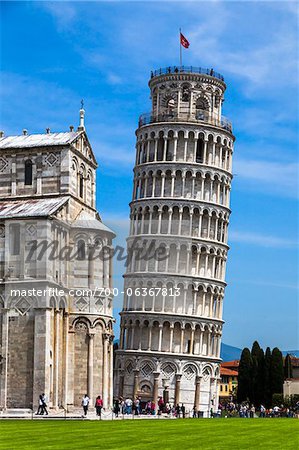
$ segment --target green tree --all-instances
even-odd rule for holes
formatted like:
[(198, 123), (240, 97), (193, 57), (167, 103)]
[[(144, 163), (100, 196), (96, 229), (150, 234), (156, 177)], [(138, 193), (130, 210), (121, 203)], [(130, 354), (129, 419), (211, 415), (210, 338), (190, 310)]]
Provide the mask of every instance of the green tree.
[(279, 394), (283, 392), (284, 373), (283, 360), (282, 354), (280, 350), (276, 347), (275, 347), (272, 352), (271, 371), (271, 387), (272, 395), (275, 394)]
[(293, 376), (292, 365), (291, 356), (288, 354), (287, 353), (284, 363), (284, 378), (292, 378)]
[(252, 359), (250, 351), (248, 348), (244, 348), (242, 352), (239, 365), (238, 378), (238, 383), (237, 398), (238, 402), (249, 400), (251, 401), (252, 397)]
[(253, 344), (251, 352), (252, 362), (252, 370), (251, 374), (252, 378), (252, 384), (251, 382), (252, 388), (251, 399), (254, 404), (258, 406), (263, 402), (264, 392), (263, 386), (264, 384), (264, 353), (257, 341), (256, 340)]
[(265, 353), (264, 362), (264, 367), (263, 371), (264, 373), (263, 380), (264, 396), (263, 400), (267, 408), (271, 407), (272, 399), (271, 379), (271, 375), (272, 355), (271, 350), (268, 346)]
[(263, 405), (265, 401), (265, 397), (264, 393), (265, 391), (264, 382), (264, 373), (265, 361), (265, 357), (263, 349), (260, 349), (257, 358), (258, 362), (258, 366), (257, 375), (255, 383), (255, 405), (259, 407), (262, 403)]

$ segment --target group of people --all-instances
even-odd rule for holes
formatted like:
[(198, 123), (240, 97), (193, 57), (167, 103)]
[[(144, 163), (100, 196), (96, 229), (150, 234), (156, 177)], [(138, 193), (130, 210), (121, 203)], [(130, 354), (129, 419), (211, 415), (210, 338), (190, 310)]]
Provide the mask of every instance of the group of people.
[[(96, 398), (94, 407), (95, 405), (96, 415), (100, 418), (101, 418), (103, 405), (103, 401), (100, 395), (99, 394)], [(82, 399), (83, 415), (82, 417), (86, 417), (88, 412), (90, 401), (90, 399), (87, 394), (85, 394)]]
[(185, 418), (186, 414), (186, 409), (183, 403), (180, 405), (172, 405), (168, 402), (164, 402), (163, 398), (161, 397), (158, 398), (157, 409), (155, 402), (150, 400), (146, 402), (142, 402), (141, 397), (137, 397), (133, 400), (130, 398), (121, 398), (114, 399), (113, 410), (116, 418), (119, 414), (126, 415), (130, 415), (132, 414), (138, 416), (142, 414), (147, 415), (161, 415), (162, 413), (179, 418)]
[(259, 408), (255, 408), (255, 406), (245, 402), (240, 404), (230, 402), (225, 404), (219, 404), (220, 415), (224, 415), (226, 417), (233, 417), (238, 416), (241, 418), (252, 418), (256, 417), (265, 418), (286, 417), (289, 418), (294, 417), (299, 409), (299, 405), (293, 408), (282, 405), (280, 407), (276, 405), (272, 408), (266, 408), (262, 403)]

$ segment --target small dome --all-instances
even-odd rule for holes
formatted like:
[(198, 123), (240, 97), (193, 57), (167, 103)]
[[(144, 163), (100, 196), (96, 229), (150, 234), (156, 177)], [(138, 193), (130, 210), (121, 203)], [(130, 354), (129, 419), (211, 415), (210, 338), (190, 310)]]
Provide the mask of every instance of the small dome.
[(77, 219), (72, 223), (72, 227), (78, 229), (78, 228), (88, 230), (99, 230), (111, 234), (115, 237), (115, 233), (109, 228), (100, 221), (100, 220), (90, 213), (84, 210), (82, 210), (79, 215)]

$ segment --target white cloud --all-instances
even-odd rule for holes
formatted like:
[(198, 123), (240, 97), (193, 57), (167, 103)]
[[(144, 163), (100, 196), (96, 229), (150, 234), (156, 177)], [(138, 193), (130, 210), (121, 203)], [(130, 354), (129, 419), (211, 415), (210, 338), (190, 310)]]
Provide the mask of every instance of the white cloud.
[(39, 2), (38, 6), (44, 9), (51, 14), (56, 21), (58, 28), (62, 30), (68, 28), (73, 25), (74, 22), (77, 18), (77, 9), (74, 4), (74, 2), (69, 2), (59, 1), (50, 2), (47, 1), (43, 2)]
[(299, 243), (295, 240), (268, 235), (252, 232), (245, 231), (231, 230), (229, 233), (229, 241), (248, 244), (249, 245), (253, 245), (257, 246), (270, 248), (297, 249)]
[(121, 84), (123, 83), (122, 78), (116, 74), (112, 73), (108, 73), (107, 78), (108, 83), (112, 85), (116, 85)]
[[(275, 195), (277, 193), (284, 196), (294, 198), (298, 197), (298, 178), (299, 168), (298, 163), (284, 163), (256, 160), (249, 160), (237, 158), (235, 159), (233, 169), (234, 175), (241, 179), (247, 180), (248, 188), (253, 189), (259, 192), (261, 191)], [(238, 178), (235, 182), (238, 183)]]

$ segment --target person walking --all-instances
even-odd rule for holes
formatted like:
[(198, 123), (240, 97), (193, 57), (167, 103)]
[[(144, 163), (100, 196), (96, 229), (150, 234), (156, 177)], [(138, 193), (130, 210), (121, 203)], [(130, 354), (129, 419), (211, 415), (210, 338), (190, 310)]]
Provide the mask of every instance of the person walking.
[(180, 412), (181, 410), (179, 404), (177, 404), (175, 408), (176, 416), (178, 418), (180, 418)]
[(82, 399), (83, 414), (82, 417), (86, 417), (87, 415), (89, 404), (90, 400), (87, 394), (86, 393)]
[(184, 420), (185, 416), (185, 410), (186, 412), (184, 404), (182, 402), (181, 410), (183, 418)]
[(48, 414), (46, 400), (47, 400), (46, 397), (45, 393), (42, 393), (42, 411), (41, 413), (43, 416), (44, 412), (47, 416)]
[(43, 409), (43, 400), (42, 395), (39, 395), (39, 402), (38, 411), (37, 409), (36, 415), (42, 415)]
[(103, 406), (103, 399), (102, 401), (101, 396), (97, 396), (95, 404), (96, 411), (96, 415), (101, 419), (101, 413)]

